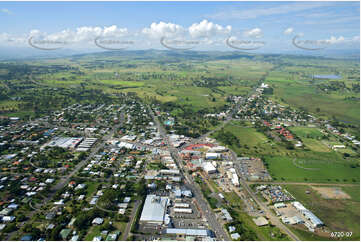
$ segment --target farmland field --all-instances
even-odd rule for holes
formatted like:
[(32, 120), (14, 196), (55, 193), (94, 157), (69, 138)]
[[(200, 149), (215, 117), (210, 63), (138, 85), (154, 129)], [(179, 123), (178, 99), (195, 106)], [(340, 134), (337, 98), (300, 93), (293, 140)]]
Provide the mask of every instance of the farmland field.
[(298, 81), (299, 82), (289, 81), (273, 81), (269, 82), (274, 89), (274, 98), (288, 105), (289, 105), (304, 109), (312, 113), (316, 113), (321, 116), (346, 122), (349, 122), (356, 125), (359, 125), (359, 120), (360, 112), (359, 105), (360, 105), (358, 96), (354, 99), (350, 100), (346, 97), (354, 97), (346, 92), (345, 94), (335, 93), (329, 94), (321, 92), (313, 86), (309, 84)]

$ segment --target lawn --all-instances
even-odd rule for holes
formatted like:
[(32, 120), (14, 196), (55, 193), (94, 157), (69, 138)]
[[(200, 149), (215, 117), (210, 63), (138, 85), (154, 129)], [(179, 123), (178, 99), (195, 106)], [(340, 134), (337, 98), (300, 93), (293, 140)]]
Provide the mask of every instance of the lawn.
[(298, 127), (293, 127), (289, 128), (291, 132), (295, 134), (302, 139), (303, 138), (307, 138), (320, 139), (324, 136), (322, 132), (317, 128), (310, 127), (306, 127), (296, 126)]
[(91, 226), (88, 230), (88, 233), (86, 235), (84, 239), (86, 241), (92, 241), (95, 236), (100, 236), (101, 234), (101, 226), (97, 225), (95, 225)]
[(96, 182), (85, 182), (86, 186), (87, 196), (88, 197), (94, 193), (95, 193), (97, 188), (99, 184)]
[[(230, 147), (240, 156), (253, 156), (270, 155), (274, 155), (282, 153), (286, 155), (285, 150), (283, 147), (277, 145), (272, 141), (268, 139), (265, 135), (259, 132), (255, 128), (249, 127), (244, 127), (244, 125), (240, 125), (239, 122), (233, 122), (228, 124), (224, 127), (224, 131), (230, 132), (238, 138), (240, 142), (239, 146), (235, 144)], [(216, 138), (217, 134), (216, 133), (211, 136)]]
[[(125, 222), (113, 222), (113, 226), (118, 230), (122, 232), (121, 233), (122, 235), (125, 230), (127, 225), (127, 223)], [(120, 236), (119, 239), (121, 238)]]
[(319, 140), (311, 138), (302, 138), (302, 141), (305, 147), (313, 151), (320, 152), (330, 152), (333, 150), (327, 146), (326, 142)]

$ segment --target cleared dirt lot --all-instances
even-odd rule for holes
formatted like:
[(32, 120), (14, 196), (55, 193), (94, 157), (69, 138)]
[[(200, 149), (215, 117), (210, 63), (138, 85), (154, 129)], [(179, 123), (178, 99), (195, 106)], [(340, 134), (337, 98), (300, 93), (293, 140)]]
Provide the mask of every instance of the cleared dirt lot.
[(343, 192), (341, 188), (337, 187), (318, 187), (312, 186), (312, 189), (318, 192), (323, 198), (328, 199), (349, 199), (351, 198), (347, 193)]

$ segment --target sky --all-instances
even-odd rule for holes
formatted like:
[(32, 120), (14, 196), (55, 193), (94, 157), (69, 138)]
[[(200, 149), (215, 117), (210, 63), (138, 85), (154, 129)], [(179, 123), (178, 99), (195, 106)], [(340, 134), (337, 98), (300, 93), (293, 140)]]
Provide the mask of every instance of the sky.
[(326, 48), (331, 49), (359, 49), (360, 29), (360, 2), (0, 2), (0, 46), (36, 48), (47, 50), (62, 48), (75, 49), (185, 49), (204, 50), (223, 50), (246, 49), (250, 51), (265, 51), (276, 50), (280, 52), (297, 49), (305, 51), (315, 51)]

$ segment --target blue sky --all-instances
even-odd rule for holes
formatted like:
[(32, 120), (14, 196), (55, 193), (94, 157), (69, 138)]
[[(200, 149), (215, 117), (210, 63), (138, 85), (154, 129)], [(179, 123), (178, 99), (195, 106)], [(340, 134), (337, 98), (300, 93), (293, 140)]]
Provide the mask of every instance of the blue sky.
[[(359, 46), (360, 12), (359, 2), (0, 2), (0, 41), (2, 46), (18, 44), (26, 44), (26, 39), (34, 35), (55, 40), (59, 39), (70, 42), (78, 42), (87, 41), (91, 45), (90, 39), (100, 35), (103, 36), (131, 34), (133, 38), (151, 46), (155, 43), (159, 44), (159, 39), (164, 36), (168, 38), (181, 38), (189, 35), (189, 38), (203, 38), (201, 43), (211, 43), (211, 39), (220, 41), (232, 35), (236, 39), (253, 39), (266, 42), (264, 48), (273, 49), (281, 48), (290, 49), (294, 48), (291, 43), (292, 38), (300, 34), (300, 38), (307, 39), (328, 41), (328, 47), (337, 48), (354, 48)], [(215, 48), (229, 48), (222, 43)], [(206, 49), (214, 49), (211, 44)], [(140, 44), (138, 48), (147, 48)]]

